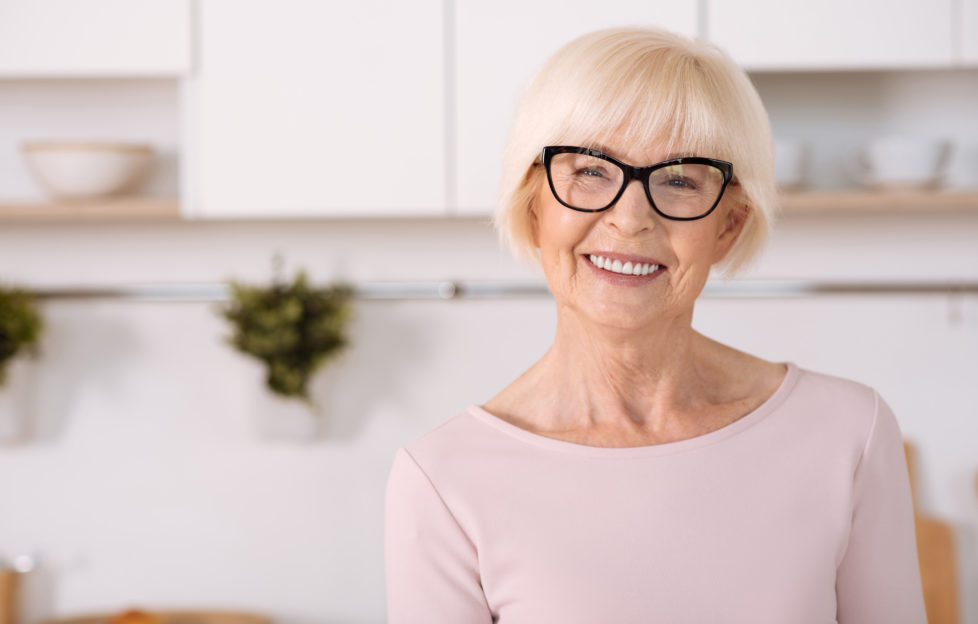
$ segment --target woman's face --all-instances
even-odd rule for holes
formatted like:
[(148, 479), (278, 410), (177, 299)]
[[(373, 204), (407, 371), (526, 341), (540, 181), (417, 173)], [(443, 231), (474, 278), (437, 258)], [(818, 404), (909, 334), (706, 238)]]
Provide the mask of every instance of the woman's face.
[[(632, 180), (616, 203), (604, 212), (588, 213), (568, 209), (555, 199), (543, 174), (534, 203), (534, 236), (548, 284), (560, 307), (566, 306), (599, 324), (638, 330), (671, 319), (686, 317), (690, 323), (693, 306), (707, 279), (712, 265), (723, 258), (736, 240), (747, 214), (739, 185), (729, 184), (716, 209), (706, 217), (692, 221), (674, 221), (661, 216), (652, 209), (640, 182)], [(618, 141), (596, 149), (634, 166), (645, 166), (676, 157), (655, 146), (637, 147)], [(592, 262), (591, 255), (622, 263), (620, 270), (629, 268), (625, 262), (656, 265), (645, 275), (628, 275), (598, 266)], [(709, 157), (713, 154), (687, 154)]]

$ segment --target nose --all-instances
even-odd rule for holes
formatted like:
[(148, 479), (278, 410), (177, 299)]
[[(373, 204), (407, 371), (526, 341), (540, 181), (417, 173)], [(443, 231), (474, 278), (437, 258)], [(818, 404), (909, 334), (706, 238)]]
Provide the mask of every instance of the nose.
[(655, 226), (655, 220), (657, 216), (639, 180), (631, 180), (615, 204), (605, 212), (606, 218), (606, 223), (619, 231), (624, 235), (632, 236), (646, 230), (652, 230)]

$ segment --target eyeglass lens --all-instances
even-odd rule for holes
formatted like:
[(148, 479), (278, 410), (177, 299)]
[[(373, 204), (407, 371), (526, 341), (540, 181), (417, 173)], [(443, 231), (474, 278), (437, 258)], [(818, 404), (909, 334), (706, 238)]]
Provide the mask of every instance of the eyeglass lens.
[[(652, 172), (648, 182), (649, 192), (658, 211), (669, 216), (681, 218), (693, 218), (707, 213), (716, 201), (723, 187), (723, 172), (713, 165), (684, 163), (661, 167)], [(621, 188), (624, 177), (624, 171), (613, 162), (587, 154), (573, 153), (559, 153), (553, 155), (550, 164), (550, 174), (557, 197), (563, 202), (576, 208), (591, 210), (604, 208), (613, 201)]]

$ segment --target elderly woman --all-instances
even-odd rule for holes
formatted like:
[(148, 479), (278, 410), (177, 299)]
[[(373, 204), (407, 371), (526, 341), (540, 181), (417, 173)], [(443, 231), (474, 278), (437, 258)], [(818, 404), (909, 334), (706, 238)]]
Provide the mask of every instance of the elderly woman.
[(656, 29), (617, 29), (591, 33), (565, 46), (541, 69), (523, 98), (505, 158), (502, 201), (495, 222), (514, 248), (538, 260), (557, 304), (557, 329), (553, 344), (538, 362), (484, 405), (473, 405), (396, 453), (387, 491), (386, 564), (389, 620), (392, 624), (801, 623), (926, 623), (916, 552), (912, 504), (900, 430), (892, 412), (874, 390), (858, 383), (751, 356), (703, 336), (691, 327), (694, 304), (714, 266), (729, 273), (755, 255), (767, 231), (775, 198), (771, 131), (762, 103), (746, 75), (715, 47)]

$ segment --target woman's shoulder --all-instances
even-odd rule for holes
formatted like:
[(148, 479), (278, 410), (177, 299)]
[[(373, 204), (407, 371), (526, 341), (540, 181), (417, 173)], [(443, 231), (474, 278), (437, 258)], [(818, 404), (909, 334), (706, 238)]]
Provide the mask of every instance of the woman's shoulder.
[(776, 410), (786, 410), (790, 413), (808, 412), (820, 419), (836, 417), (846, 422), (872, 420), (878, 406), (879, 397), (874, 388), (860, 381), (835, 374), (812, 369), (793, 361), (772, 361), (711, 341), (714, 348), (711, 352), (719, 385), (728, 385), (729, 400), (749, 403), (752, 411), (762, 405), (777, 404)]
[(458, 460), (471, 457), (478, 447), (486, 444), (486, 433), (473, 413), (474, 405), (469, 405), (440, 424), (426, 431), (401, 447), (423, 470), (436, 470), (443, 465), (457, 465)]
[[(881, 413), (886, 417), (893, 418), (891, 411), (872, 386), (859, 380), (810, 368), (793, 361), (773, 362), (727, 347), (721, 360), (727, 369), (738, 371), (732, 375), (745, 388), (755, 388), (759, 396), (769, 396), (761, 410), (780, 415), (772, 421), (788, 425), (784, 430), (786, 436), (810, 435), (831, 440), (846, 437), (856, 440), (865, 439)], [(783, 375), (777, 372), (781, 366), (788, 369)]]
[(878, 398), (878, 393), (873, 387), (863, 382), (851, 378), (796, 365), (798, 372), (798, 390), (804, 394), (807, 399), (834, 405), (840, 408), (848, 408), (863, 412), (867, 408), (873, 408)]
[(874, 387), (866, 383), (850, 378), (797, 366), (797, 376), (790, 403), (792, 413), (803, 416), (810, 425), (830, 434), (840, 435), (847, 433), (861, 440), (865, 440), (881, 418), (887, 420), (891, 426), (895, 424), (895, 415)]
[(796, 407), (801, 403), (822, 409), (840, 410), (850, 414), (871, 414), (879, 397), (873, 387), (857, 380), (830, 373), (808, 368), (793, 361), (775, 362), (725, 346), (724, 357), (718, 358), (724, 369), (735, 372), (730, 373), (731, 380), (747, 389), (753, 388), (760, 396), (769, 396), (778, 390), (795, 400), (787, 402)]

